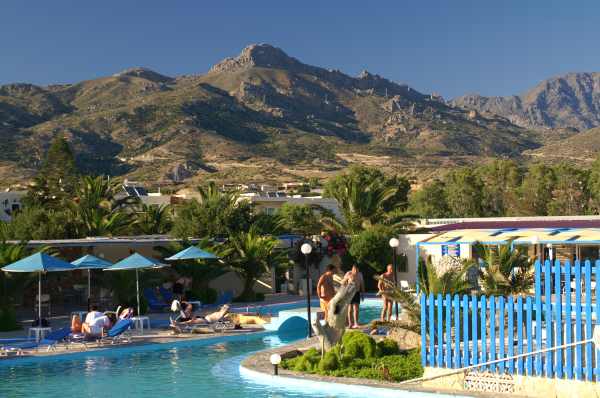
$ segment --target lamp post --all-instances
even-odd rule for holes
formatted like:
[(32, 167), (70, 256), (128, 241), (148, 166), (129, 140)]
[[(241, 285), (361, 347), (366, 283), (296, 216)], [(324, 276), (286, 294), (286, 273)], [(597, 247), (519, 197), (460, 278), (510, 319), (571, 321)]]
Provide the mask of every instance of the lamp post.
[[(397, 266), (396, 255), (397, 247), (398, 249), (400, 243), (398, 239), (396, 238), (392, 238), (389, 240), (389, 244), (392, 249), (392, 253), (394, 278), (394, 283), (395, 287), (398, 287), (397, 278)], [(399, 314), (398, 303), (399, 302), (395, 301), (395, 316), (397, 321), (399, 318)]]
[(309, 243), (305, 243), (301, 245), (301, 251), (304, 255), (305, 259), (306, 275), (306, 286), (307, 308), (308, 334), (308, 338), (312, 338), (311, 317), (311, 290), (310, 273), (308, 260), (308, 256), (312, 251), (312, 247)]
[(276, 353), (275, 353), (270, 356), (270, 361), (274, 368), (273, 369), (273, 373), (276, 377), (278, 374), (278, 366), (281, 362), (282, 359), (280, 355)]

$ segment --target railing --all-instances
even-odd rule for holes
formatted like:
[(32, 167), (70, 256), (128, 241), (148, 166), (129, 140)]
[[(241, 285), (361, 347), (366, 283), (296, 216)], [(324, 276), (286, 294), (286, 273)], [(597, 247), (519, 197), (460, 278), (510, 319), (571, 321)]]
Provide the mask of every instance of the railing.
[[(552, 264), (548, 261), (544, 264), (535, 263), (535, 296), (519, 297), (421, 295), (421, 350), (423, 366), (459, 368), (591, 338), (594, 325), (600, 314), (600, 289), (593, 289), (593, 280), (600, 281), (600, 260), (593, 265), (588, 261), (562, 264), (557, 261)], [(482, 367), (493, 372), (584, 380), (600, 381), (600, 352), (594, 348), (592, 342), (581, 346), (567, 348), (519, 359), (508, 359), (500, 363)]]

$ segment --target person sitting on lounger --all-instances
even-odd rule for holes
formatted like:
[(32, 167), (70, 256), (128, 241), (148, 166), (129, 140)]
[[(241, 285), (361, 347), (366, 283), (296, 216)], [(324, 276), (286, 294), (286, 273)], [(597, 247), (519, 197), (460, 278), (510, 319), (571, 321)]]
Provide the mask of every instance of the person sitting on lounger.
[(130, 319), (134, 314), (134, 309), (130, 307), (127, 307), (122, 310), (119, 315), (119, 319)]
[(193, 308), (192, 304), (185, 302), (179, 303), (176, 299), (172, 305), (172, 309), (176, 310), (180, 309), (181, 314), (180, 318), (171, 322), (171, 326), (177, 329), (179, 329), (178, 325), (209, 325), (221, 321), (228, 313), (230, 308), (227, 304), (222, 306), (218, 311), (202, 316), (195, 316), (193, 312)]
[(78, 333), (82, 333), (82, 323), (81, 318), (79, 314), (74, 314), (71, 321), (71, 333), (78, 334)]
[(83, 333), (84, 333), (86, 337), (102, 337), (104, 330), (109, 330), (112, 324), (108, 316), (103, 315), (95, 318), (90, 323), (84, 322), (81, 329)]

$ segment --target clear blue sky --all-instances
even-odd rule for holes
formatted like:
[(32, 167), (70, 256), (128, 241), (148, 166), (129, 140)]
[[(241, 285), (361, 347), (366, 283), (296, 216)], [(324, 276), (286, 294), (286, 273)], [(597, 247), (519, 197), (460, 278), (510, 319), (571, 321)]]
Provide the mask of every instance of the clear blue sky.
[(387, 2), (340, 0), (316, 1), (250, 1), (104, 0), (95, 2), (76, 0), (1, 0), (0, 5), (0, 82), (66, 83), (108, 75), (131, 66), (145, 66), (168, 75), (202, 73), (225, 56), (235, 56), (247, 44), (261, 42), (274, 44), (304, 62), (339, 69), (353, 76), (364, 69), (410, 85), (424, 92), (437, 91), (447, 98), (470, 92), (479, 92), (485, 95), (507, 95), (524, 91), (545, 78), (571, 71), (600, 71), (600, 1), (513, 0), (479, 1), (447, 0), (391, 1)]

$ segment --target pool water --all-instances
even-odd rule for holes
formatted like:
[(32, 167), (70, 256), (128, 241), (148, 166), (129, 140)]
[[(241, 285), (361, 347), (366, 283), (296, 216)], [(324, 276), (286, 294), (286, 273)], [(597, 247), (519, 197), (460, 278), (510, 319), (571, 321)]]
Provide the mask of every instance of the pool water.
[[(285, 337), (266, 333), (256, 335), (219, 337), (208, 340), (185, 341), (168, 344), (118, 348), (101, 351), (41, 358), (0, 361), (0, 397), (14, 398), (27, 397), (44, 397), (48, 398), (81, 397), (97, 398), (116, 397), (187, 397), (233, 397), (237, 398), (282, 397), (295, 397), (302, 398), (335, 396), (352, 397), (352, 390), (331, 395), (323, 390), (290, 389), (283, 386), (270, 386), (240, 377), (239, 365), (242, 359), (253, 352), (283, 345), (304, 337), (304, 330)], [(362, 312), (364, 319), (378, 317), (378, 306), (366, 305)], [(426, 395), (413, 393), (410, 397)]]

